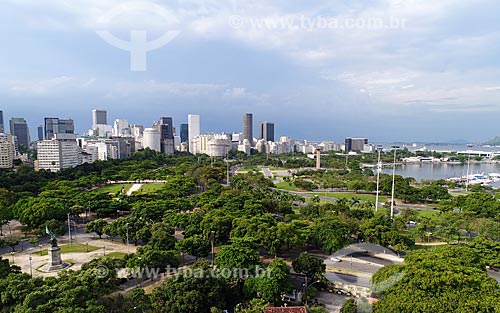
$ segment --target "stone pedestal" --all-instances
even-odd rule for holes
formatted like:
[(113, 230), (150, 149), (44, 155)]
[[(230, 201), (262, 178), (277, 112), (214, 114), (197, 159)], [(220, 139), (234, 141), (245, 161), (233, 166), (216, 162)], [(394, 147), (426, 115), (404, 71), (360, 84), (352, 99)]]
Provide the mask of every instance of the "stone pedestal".
[(71, 266), (71, 264), (64, 262), (62, 262), (61, 255), (61, 251), (60, 247), (56, 246), (57, 247), (49, 247), (48, 252), (49, 257), (49, 261), (47, 265), (46, 265), (39, 269), (46, 272), (48, 272), (61, 270)]
[(49, 260), (49, 264), (51, 267), (54, 266), (58, 266), (62, 264), (61, 254), (60, 249), (60, 247), (50, 247), (48, 250)]

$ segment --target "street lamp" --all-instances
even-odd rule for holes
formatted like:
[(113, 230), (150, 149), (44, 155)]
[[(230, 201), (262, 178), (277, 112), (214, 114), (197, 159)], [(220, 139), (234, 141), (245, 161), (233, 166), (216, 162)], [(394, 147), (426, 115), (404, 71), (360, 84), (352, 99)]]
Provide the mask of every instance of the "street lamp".
[(15, 256), (14, 258), (15, 252), (11, 251), (13, 252), (11, 252), (12, 260), (13, 265), (15, 262)]
[(30, 272), (30, 276), (33, 277), (32, 264), (32, 255), (30, 250), (29, 254), (29, 258)]
[(129, 223), (126, 223), (126, 233), (127, 249), (127, 254), (130, 254), (129, 249), (129, 234), (128, 227)]
[[(307, 274), (305, 278), (306, 280), (306, 282), (304, 290), (304, 295), (306, 298), (307, 294), (307, 289), (317, 283), (319, 283), (322, 281), (318, 280), (309, 285), (307, 285)], [(307, 306), (307, 297), (305, 303)]]
[(379, 182), (381, 170), (382, 170), (381, 157), (382, 146), (378, 144), (377, 149), (378, 153), (377, 172), (376, 191), (376, 198), (375, 209), (376, 213), (378, 211), (379, 197), (379, 187), (380, 183)]
[(211, 264), (213, 268), (214, 265), (214, 243), (215, 231), (212, 230), (211, 233)]
[(394, 202), (395, 184), (395, 178), (396, 160), (396, 155), (397, 149), (400, 147), (396, 146), (393, 146), (394, 152), (393, 169), (392, 178), (392, 182), (391, 201), (391, 207), (390, 216), (391, 220), (393, 219), (394, 215)]
[(40, 256), (42, 256), (42, 249), (43, 245), (41, 244), (39, 245), (40, 251)]
[(67, 213), (68, 219), (68, 224), (69, 238), (70, 246), (72, 242), (71, 231), (70, 216), (70, 213)]

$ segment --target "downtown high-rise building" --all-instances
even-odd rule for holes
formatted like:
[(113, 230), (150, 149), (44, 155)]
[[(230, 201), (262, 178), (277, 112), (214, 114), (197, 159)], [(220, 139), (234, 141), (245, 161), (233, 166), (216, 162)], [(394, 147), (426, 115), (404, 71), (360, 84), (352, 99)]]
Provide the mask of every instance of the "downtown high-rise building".
[(19, 146), (23, 146), (27, 148), (30, 146), (30, 137), (28, 124), (24, 118), (12, 118), (10, 121), (10, 132), (12, 135), (17, 137), (17, 143)]
[(265, 121), (261, 122), (260, 123), (260, 134), (259, 139), (263, 139), (267, 142), (269, 141), (273, 142), (275, 141), (274, 130), (274, 123), (270, 122)]
[(101, 110), (96, 109), (92, 110), (92, 120), (93, 128), (95, 129), (99, 127), (96, 125), (107, 125), (107, 111), (105, 110)]
[(74, 134), (74, 121), (71, 119), (49, 118), (45, 118), (45, 127), (44, 138), (48, 140), (53, 139), (56, 134)]
[(243, 140), (247, 139), (250, 143), (252, 146), (253, 144), (253, 114), (251, 113), (245, 113), (243, 116)]
[(160, 131), (161, 148), (161, 152), (168, 154), (173, 154), (175, 150), (174, 141), (174, 136), (173, 117), (161, 117), (158, 125), (157, 126), (159, 133)]
[(352, 151), (356, 152), (360, 152), (364, 151), (364, 146), (368, 144), (368, 139), (364, 138), (355, 138), (347, 137), (344, 142), (345, 146), (345, 152), (347, 153)]
[(0, 110), (0, 133), (4, 133), (5, 131), (4, 120), (3, 116), (3, 112), (4, 111)]
[(200, 135), (201, 124), (200, 123), (200, 115), (190, 114), (188, 114), (188, 148), (190, 153), (194, 153), (195, 149), (194, 143), (193, 139), (198, 136)]
[(187, 143), (189, 138), (188, 135), (189, 134), (188, 129), (188, 124), (180, 124), (180, 134), (181, 142), (183, 143)]
[(39, 125), (37, 128), (37, 135), (38, 141), (43, 140), (44, 140), (44, 127), (43, 125)]
[(13, 166), (13, 161), (15, 157), (16, 154), (13, 136), (9, 134), (0, 133), (0, 168), (12, 168)]

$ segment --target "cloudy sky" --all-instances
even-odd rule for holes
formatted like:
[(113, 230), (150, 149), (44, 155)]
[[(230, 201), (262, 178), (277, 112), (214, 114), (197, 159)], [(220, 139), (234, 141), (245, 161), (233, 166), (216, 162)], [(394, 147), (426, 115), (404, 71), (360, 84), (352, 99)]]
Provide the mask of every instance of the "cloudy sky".
[[(92, 108), (108, 109), (108, 119), (122, 118), (148, 126), (161, 116), (173, 116), (176, 124), (186, 122), (188, 113), (202, 114), (202, 131), (241, 131), (242, 113), (253, 112), (255, 125), (261, 120), (275, 121), (277, 134), (313, 140), (340, 140), (346, 136), (365, 136), (374, 141), (442, 141), (460, 139), (479, 142), (500, 134), (500, 26), (498, 1), (468, 0), (375, 0), (275, 1), (193, 0), (169, 1), (77, 0), (1, 0), (0, 7), (2, 48), (0, 52), (0, 108), (6, 117), (26, 117), (33, 131), (45, 116), (74, 118), (79, 133), (90, 128)], [(131, 50), (138, 51), (146, 45), (157, 45), (145, 55), (146, 67), (131, 69)], [(124, 51), (102, 33), (122, 42), (132, 41)], [(144, 44), (131, 35), (146, 33), (149, 44)]]

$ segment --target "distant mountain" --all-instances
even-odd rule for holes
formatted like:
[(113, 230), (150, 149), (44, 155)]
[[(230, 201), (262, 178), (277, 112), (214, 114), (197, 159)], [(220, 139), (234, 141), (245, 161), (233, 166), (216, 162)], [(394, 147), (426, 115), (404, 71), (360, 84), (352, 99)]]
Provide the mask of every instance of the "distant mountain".
[(453, 144), (468, 144), (471, 142), (464, 139), (454, 139), (456, 140), (451, 140), (446, 143)]
[(486, 145), (491, 145), (496, 146), (500, 145), (500, 136), (496, 136), (496, 137), (484, 143)]

